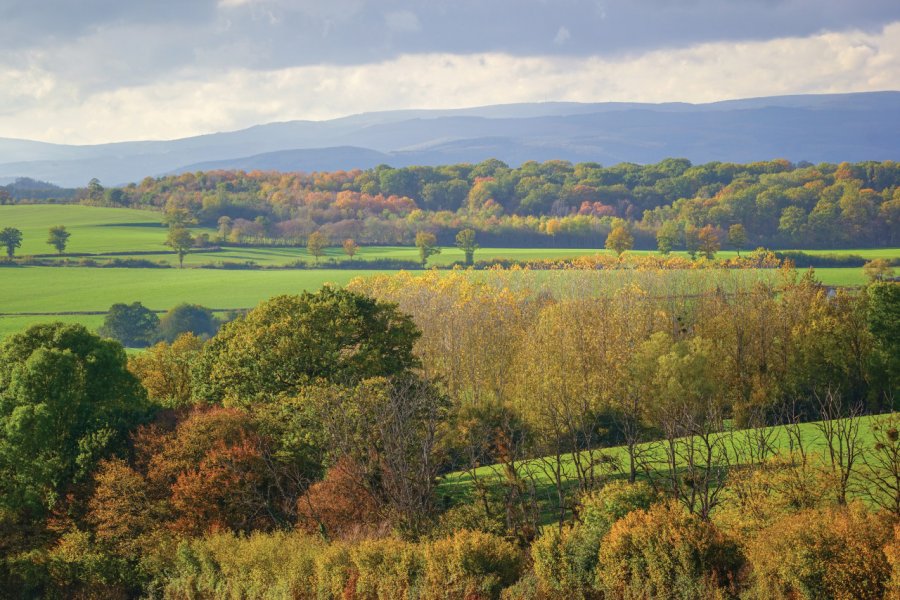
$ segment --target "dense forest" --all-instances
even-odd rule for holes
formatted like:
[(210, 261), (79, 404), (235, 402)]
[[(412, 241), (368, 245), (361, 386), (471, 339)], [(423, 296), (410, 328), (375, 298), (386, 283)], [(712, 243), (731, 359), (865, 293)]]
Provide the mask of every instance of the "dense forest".
[(895, 409), (900, 382), (900, 284), (877, 281), (859, 292), (828, 292), (813, 276), (786, 269), (494, 271), (384, 275), (297, 296), (277, 296), (225, 325), (208, 340), (189, 333), (129, 358), (118, 343), (92, 334), (80, 325), (39, 324), (0, 343), (0, 591), (5, 597), (358, 598), (893, 598), (900, 590), (900, 443)]
[(683, 249), (703, 226), (711, 226), (725, 245), (730, 227), (740, 224), (744, 231), (732, 241), (733, 247), (822, 248), (893, 246), (900, 242), (900, 164), (891, 161), (811, 165), (780, 160), (748, 164), (714, 163), (695, 165), (684, 159), (669, 159), (654, 165), (621, 164), (607, 168), (595, 163), (572, 164), (564, 161), (527, 162), (514, 169), (497, 160), (437, 167), (377, 168), (371, 170), (304, 174), (294, 173), (213, 171), (154, 178), (121, 188), (104, 189), (96, 180), (76, 195), (84, 203), (109, 206), (150, 207), (166, 211), (170, 222), (194, 222), (219, 229), (220, 239), (233, 243), (305, 244), (309, 234), (319, 231), (335, 244), (349, 238), (366, 245), (411, 245), (418, 231), (435, 233), (441, 245), (450, 245), (459, 229), (474, 228), (482, 245), (599, 247), (615, 224), (624, 222), (634, 234), (636, 248)]

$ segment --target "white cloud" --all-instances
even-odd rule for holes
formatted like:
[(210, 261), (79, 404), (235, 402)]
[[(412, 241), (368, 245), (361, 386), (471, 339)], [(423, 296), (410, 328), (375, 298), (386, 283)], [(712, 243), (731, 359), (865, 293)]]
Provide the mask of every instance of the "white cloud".
[(827, 33), (807, 38), (786, 38), (764, 42), (710, 43), (677, 50), (660, 50), (619, 58), (518, 57), (501, 53), (408, 55), (371, 65), (293, 67), (269, 71), (237, 70), (186, 74), (156, 83), (94, 92), (58, 78), (49, 71), (0, 68), (0, 136), (78, 143), (133, 139), (162, 139), (244, 127), (263, 122), (304, 118), (320, 119), (367, 111), (406, 108), (445, 108), (513, 102), (560, 100), (577, 101), (678, 101), (701, 102), (743, 97), (798, 93), (819, 93), (900, 89), (900, 21), (875, 34), (857, 32)]

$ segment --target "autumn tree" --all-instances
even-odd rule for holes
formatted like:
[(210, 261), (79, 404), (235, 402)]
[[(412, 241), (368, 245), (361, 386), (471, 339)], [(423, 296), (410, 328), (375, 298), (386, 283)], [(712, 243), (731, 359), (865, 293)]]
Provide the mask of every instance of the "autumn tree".
[(320, 231), (315, 231), (308, 236), (307, 243), (307, 252), (314, 257), (316, 264), (317, 264), (320, 257), (324, 255), (329, 242), (325, 234)]
[(410, 318), (398, 311), (395, 305), (380, 302), (363, 295), (326, 286), (315, 293), (306, 292), (298, 296), (278, 296), (260, 304), (245, 316), (225, 325), (207, 345), (194, 373), (194, 395), (197, 400), (243, 405), (272, 399), (280, 393), (292, 393), (318, 379), (350, 384), (368, 377), (388, 376), (403, 372), (419, 364), (411, 349), (420, 333)]
[(167, 239), (165, 243), (168, 246), (177, 254), (179, 262), (179, 267), (183, 269), (183, 261), (185, 257), (194, 245), (194, 239), (189, 230), (182, 225), (172, 225), (169, 229)]
[(353, 239), (349, 238), (342, 243), (343, 250), (351, 261), (355, 255), (358, 251), (359, 247)]
[(369, 378), (354, 387), (332, 386), (324, 389), (306, 388), (299, 396), (318, 414), (331, 462), (336, 464), (343, 460), (346, 469), (344, 477), (350, 476), (363, 491), (381, 505), (383, 517), (390, 520), (408, 534), (418, 536), (425, 532), (435, 510), (435, 491), (441, 463), (438, 451), (447, 409), (447, 398), (434, 386), (410, 373), (390, 378)]
[(684, 227), (683, 235), (684, 237), (684, 246), (691, 259), (695, 259), (697, 254), (700, 249), (700, 244), (699, 231), (693, 224), (689, 224)]
[(49, 234), (47, 244), (55, 248), (58, 254), (62, 255), (65, 250), (68, 240), (71, 235), (66, 229), (64, 225), (51, 227), (49, 230)]
[(893, 278), (894, 274), (894, 269), (888, 260), (881, 258), (876, 258), (866, 263), (863, 267), (863, 271), (870, 282), (883, 281), (883, 280)]
[(426, 265), (429, 257), (440, 253), (440, 248), (436, 247), (437, 242), (437, 238), (432, 232), (421, 231), (416, 234), (415, 244), (418, 249), (420, 258), (420, 262), (424, 269)]
[(472, 266), (473, 262), (474, 253), (479, 247), (475, 240), (475, 231), (472, 229), (463, 229), (457, 233), (455, 240), (457, 247), (464, 252), (466, 266)]
[(699, 230), (697, 234), (698, 242), (698, 250), (708, 259), (712, 260), (721, 247), (719, 235), (715, 228), (711, 225), (706, 225)]
[(625, 224), (620, 224), (613, 227), (608, 236), (605, 243), (605, 248), (612, 250), (619, 256), (626, 251), (632, 249), (634, 244), (634, 238), (628, 228)]
[(9, 227), (0, 230), (0, 245), (5, 246), (8, 260), (11, 260), (14, 256), (16, 249), (20, 247), (22, 242), (23, 237), (22, 232), (18, 229)]
[(170, 343), (162, 342), (128, 358), (128, 368), (141, 382), (151, 399), (165, 406), (175, 408), (190, 405), (192, 388), (191, 371), (203, 348), (203, 340), (191, 333), (181, 335)]

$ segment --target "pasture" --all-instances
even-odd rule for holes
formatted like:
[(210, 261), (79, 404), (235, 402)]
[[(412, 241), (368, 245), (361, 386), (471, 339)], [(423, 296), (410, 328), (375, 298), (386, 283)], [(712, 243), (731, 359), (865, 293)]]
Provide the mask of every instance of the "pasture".
[[(0, 336), (19, 331), (33, 323), (50, 320), (80, 322), (95, 329), (103, 318), (92, 314), (62, 315), (58, 313), (85, 313), (106, 311), (112, 303), (138, 301), (155, 310), (165, 310), (185, 301), (219, 309), (248, 308), (274, 295), (316, 289), (328, 281), (341, 286), (355, 277), (374, 275), (382, 270), (280, 270), (140, 269), (73, 267), (11, 266), (0, 268)], [(164, 244), (167, 232), (157, 211), (50, 204), (0, 206), (0, 227), (15, 227), (23, 231), (23, 243), (16, 256), (49, 255), (55, 251), (46, 243), (48, 228), (63, 224), (71, 234), (66, 252), (72, 254), (95, 254), (100, 262), (113, 258), (137, 258), (176, 265), (177, 259)], [(227, 247), (217, 251), (198, 251), (186, 255), (185, 268), (212, 263), (252, 261), (260, 266), (277, 267), (301, 261), (312, 263), (313, 259), (303, 247)], [(475, 255), (476, 261), (497, 258), (523, 260), (560, 259), (611, 252), (601, 249), (520, 248), (480, 248)], [(865, 276), (860, 268), (817, 268), (816, 275), (826, 285), (855, 286), (865, 284)], [(355, 258), (365, 260), (383, 259), (418, 260), (416, 247), (361, 247)], [(812, 254), (855, 254), (868, 258), (900, 258), (900, 249), (863, 249), (832, 251), (808, 251)], [(441, 253), (430, 258), (429, 266), (442, 266), (463, 260), (463, 252), (454, 247), (443, 247)], [(340, 247), (328, 248), (324, 257), (342, 261), (347, 258)], [(193, 232), (214, 234), (214, 230), (195, 228)], [(734, 251), (721, 251), (719, 257), (734, 256)], [(633, 254), (648, 254), (652, 251), (634, 251)]]
[[(782, 425), (753, 430), (727, 431), (712, 438), (720, 441), (728, 459), (714, 462), (713, 467), (728, 468), (747, 463), (750, 448), (756, 451), (761, 440), (765, 439), (768, 446), (768, 457), (785, 456), (796, 449), (787, 428)], [(540, 506), (542, 519), (547, 523), (553, 520), (557, 506), (554, 484), (555, 457), (543, 457), (515, 463), (522, 478), (535, 490)], [(440, 492), (452, 498), (454, 502), (471, 501), (475, 490), (475, 480), (488, 487), (500, 485), (505, 476), (504, 465), (485, 465), (471, 471), (452, 472), (442, 477), (439, 486)], [(624, 446), (594, 449), (594, 460), (602, 457), (604, 476), (614, 480), (627, 477), (628, 453)], [(813, 462), (819, 459), (826, 461), (827, 446), (825, 437), (816, 422), (807, 422), (796, 425), (804, 450)], [(662, 442), (649, 442), (639, 446), (638, 450), (656, 477), (662, 475), (666, 467), (666, 456)], [(858, 445), (866, 452), (874, 446), (873, 429), (880, 417), (876, 416), (859, 416)], [(561, 455), (560, 464), (564, 479), (574, 486), (577, 479), (575, 462), (571, 454)], [(590, 457), (584, 456), (582, 462)]]

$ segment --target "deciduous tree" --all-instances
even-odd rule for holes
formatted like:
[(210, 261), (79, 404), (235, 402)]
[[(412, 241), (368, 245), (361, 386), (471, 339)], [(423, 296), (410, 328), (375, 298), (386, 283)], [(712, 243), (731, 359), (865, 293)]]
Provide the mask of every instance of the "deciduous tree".
[(183, 262), (184, 258), (194, 245), (194, 239), (190, 231), (183, 226), (179, 225), (171, 225), (168, 234), (165, 244), (174, 250), (178, 257), (179, 263), (179, 267), (183, 269)]
[(605, 243), (605, 247), (612, 250), (619, 256), (628, 250), (632, 249), (634, 244), (634, 238), (626, 225), (621, 224), (614, 227), (610, 232)]
[(320, 231), (315, 231), (309, 235), (307, 242), (307, 250), (314, 258), (316, 263), (318, 263), (319, 258), (324, 255), (326, 249), (329, 243), (329, 241), (325, 235), (325, 234)]
[(368, 377), (396, 375), (420, 364), (413, 354), (413, 345), (420, 333), (410, 318), (398, 311), (395, 305), (384, 303), (359, 294), (326, 286), (314, 294), (307, 292), (299, 296), (278, 296), (262, 303), (245, 316), (225, 325), (207, 345), (194, 373), (195, 399), (243, 406), (271, 399), (282, 393), (291, 393), (319, 379), (348, 384), (352, 384)]
[(159, 320), (158, 315), (138, 301), (131, 304), (117, 303), (111, 306), (104, 320), (104, 324), (97, 330), (100, 335), (117, 340), (126, 347), (145, 347), (151, 344), (156, 338), (158, 330)]
[(416, 234), (415, 244), (418, 249), (420, 258), (420, 262), (424, 268), (426, 265), (429, 257), (440, 253), (440, 248), (436, 247), (437, 241), (436, 237), (432, 232), (421, 231)]
[(14, 256), (16, 249), (20, 247), (22, 242), (23, 237), (22, 232), (18, 229), (9, 227), (0, 230), (0, 245), (5, 246), (8, 260), (11, 260)]
[(356, 242), (352, 239), (348, 237), (342, 244), (343, 249), (345, 253), (352, 260), (355, 255), (358, 251), (359, 247)]
[(64, 252), (71, 234), (66, 230), (65, 226), (60, 225), (49, 228), (49, 234), (47, 244), (55, 248), (61, 256)]
[(463, 229), (457, 233), (455, 240), (458, 248), (464, 252), (466, 266), (472, 266), (473, 262), (474, 253), (479, 247), (475, 240), (475, 231), (472, 229)]

